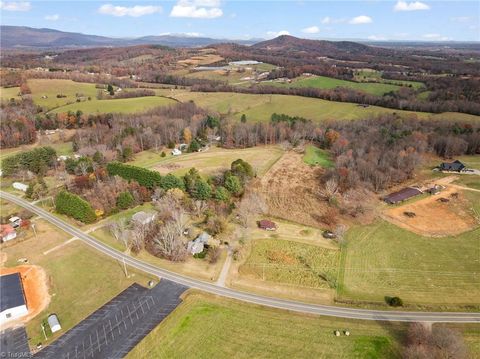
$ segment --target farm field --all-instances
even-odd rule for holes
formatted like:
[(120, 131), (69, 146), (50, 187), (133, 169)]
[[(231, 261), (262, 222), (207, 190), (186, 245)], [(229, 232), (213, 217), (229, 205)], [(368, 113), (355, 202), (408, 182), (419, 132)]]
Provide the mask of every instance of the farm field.
[(232, 150), (214, 147), (204, 152), (191, 153), (183, 154), (179, 156), (171, 156), (148, 167), (159, 171), (162, 175), (171, 172), (178, 175), (184, 175), (190, 168), (195, 167), (204, 175), (210, 175), (230, 168), (231, 162), (240, 158), (250, 163), (258, 175), (261, 176), (281, 157), (284, 152), (281, 148), (272, 146), (266, 147), (256, 147), (244, 149), (234, 149)]
[(347, 247), (342, 253), (342, 265), (343, 273), (340, 277), (338, 295), (341, 299), (384, 302), (384, 296), (400, 296), (406, 305), (413, 304), (432, 306), (457, 306), (479, 306), (480, 289), (477, 284), (480, 269), (478, 239), (480, 235), (480, 228), (452, 237), (434, 238), (421, 236), (379, 219), (375, 224), (353, 227), (347, 233)]
[[(192, 348), (195, 348), (195, 358), (262, 358), (267, 357), (278, 358), (400, 358), (400, 342), (405, 328), (405, 324), (391, 324), (387, 326), (379, 322), (347, 320), (325, 317), (308, 316), (249, 304), (214, 296), (194, 292), (187, 295), (181, 305), (134, 348), (126, 358), (184, 358), (192, 356)], [(348, 337), (343, 335), (338, 338), (333, 335), (334, 330), (348, 329), (352, 334)]]
[(364, 108), (353, 103), (345, 103), (298, 96), (284, 95), (252, 94), (231, 93), (221, 92), (216, 93), (192, 92), (185, 90), (162, 90), (162, 94), (173, 97), (182, 102), (193, 100), (199, 106), (227, 115), (238, 120), (244, 113), (247, 117), (247, 121), (269, 121), (272, 113), (282, 113), (294, 116), (301, 116), (315, 121), (340, 120), (354, 120), (386, 113), (394, 113), (407, 116), (413, 115), (423, 119), (455, 119), (469, 121), (478, 121), (480, 117), (461, 113), (449, 113), (433, 114), (422, 112), (405, 111), (374, 106)]
[[(71, 80), (55, 79), (29, 79), (27, 83), (32, 93), (32, 99), (36, 104), (46, 108), (49, 110), (55, 108), (71, 103), (75, 103), (76, 99), (77, 99), (76, 94), (81, 94), (85, 97), (91, 97), (92, 101), (96, 101), (96, 96), (98, 89), (95, 88), (95, 84), (91, 83), (87, 83), (75, 82)], [(63, 98), (56, 98), (58, 93), (67, 96)], [(47, 96), (47, 98), (42, 98), (42, 96)]]
[(335, 286), (338, 267), (339, 251), (335, 249), (312, 245), (276, 238), (258, 239), (253, 241), (251, 251), (248, 257), (239, 269), (240, 276), (250, 276), (258, 280), (278, 283), (310, 288), (329, 289)]
[[(40, 342), (45, 344), (45, 340), (40, 325), (50, 313), (57, 313), (62, 324), (62, 331), (49, 339), (54, 339), (65, 332), (128, 286), (135, 282), (145, 285), (149, 279), (142, 274), (131, 272), (132, 276), (128, 279), (125, 275), (121, 264), (100, 254), (83, 243), (76, 241), (65, 244), (70, 236), (42, 220), (36, 220), (38, 239), (33, 238), (17, 243), (1, 250), (7, 254), (6, 266), (16, 266), (18, 258), (27, 257), (30, 264), (41, 266), (46, 271), (51, 299), (50, 303), (46, 310), (26, 324), (30, 345), (34, 346)], [(46, 254), (43, 253), (63, 244), (65, 245)], [(73, 305), (76, 310), (71, 310)]]
[(80, 102), (71, 104), (56, 108), (51, 112), (56, 113), (60, 113), (79, 110), (86, 114), (105, 113), (129, 113), (142, 112), (160, 106), (167, 106), (175, 103), (175, 101), (169, 98), (154, 96), (145, 96), (147, 97), (142, 97), (122, 99), (96, 100)]
[(355, 71), (354, 75), (356, 81), (362, 82), (366, 82), (373, 81), (380, 83), (386, 83), (393, 84), (401, 86), (410, 86), (415, 89), (418, 89), (424, 87), (424, 83), (416, 81), (400, 80), (382, 79), (382, 73), (376, 70), (370, 69), (363, 69), (358, 71)]
[(308, 164), (314, 166), (318, 165), (325, 168), (330, 168), (334, 166), (332, 161), (331, 156), (328, 152), (317, 147), (312, 145), (308, 145), (305, 149), (305, 153), (303, 157), (303, 161)]
[(303, 76), (298, 78), (293, 79), (291, 83), (281, 83), (273, 81), (271, 82), (265, 82), (262, 84), (282, 87), (297, 88), (301, 88), (305, 87), (309, 88), (332, 89), (339, 87), (344, 87), (378, 96), (382, 96), (384, 94), (392, 91), (394, 92), (399, 90), (401, 86), (383, 83), (361, 83), (322, 76), (303, 77)]

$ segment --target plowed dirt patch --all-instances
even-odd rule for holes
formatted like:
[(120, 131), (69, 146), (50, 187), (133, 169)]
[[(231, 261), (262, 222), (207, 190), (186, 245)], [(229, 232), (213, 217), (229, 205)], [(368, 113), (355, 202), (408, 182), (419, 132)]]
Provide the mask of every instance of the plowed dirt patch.
[(33, 265), (22, 265), (17, 267), (7, 268), (0, 268), (0, 274), (3, 275), (5, 274), (20, 273), (21, 277), (27, 304), (28, 314), (24, 317), (20, 318), (21, 322), (25, 323), (37, 315), (47, 307), (50, 301), (50, 296), (48, 292), (47, 277), (45, 272), (41, 267)]
[[(415, 202), (389, 209), (384, 212), (384, 218), (396, 225), (421, 235), (437, 237), (456, 235), (475, 228), (478, 224), (471, 212), (469, 203), (463, 196), (461, 190), (449, 186), (438, 195), (433, 195)], [(404, 212), (411, 212), (415, 213), (415, 217), (410, 218), (405, 215)], [(447, 202), (442, 202), (437, 200), (440, 198), (445, 198), (450, 200)], [(459, 193), (457, 198), (451, 197), (451, 193)]]

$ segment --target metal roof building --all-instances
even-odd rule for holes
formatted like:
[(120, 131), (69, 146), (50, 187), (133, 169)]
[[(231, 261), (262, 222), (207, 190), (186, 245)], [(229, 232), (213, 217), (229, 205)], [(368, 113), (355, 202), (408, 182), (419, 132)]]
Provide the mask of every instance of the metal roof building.
[(0, 324), (1, 324), (20, 317), (28, 313), (21, 277), (19, 272), (10, 274), (0, 276)]

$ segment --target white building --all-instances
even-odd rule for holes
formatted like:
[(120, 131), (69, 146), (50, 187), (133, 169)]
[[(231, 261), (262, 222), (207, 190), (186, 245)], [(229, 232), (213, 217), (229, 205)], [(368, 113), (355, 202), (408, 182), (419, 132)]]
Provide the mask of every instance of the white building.
[(0, 225), (0, 241), (3, 242), (9, 241), (16, 238), (17, 234), (13, 226), (9, 224), (4, 224), (6, 225)]
[(28, 188), (28, 185), (18, 182), (13, 182), (13, 185), (12, 183), (13, 188), (21, 191), (26, 192)]
[(28, 312), (20, 272), (0, 276), (0, 326), (6, 323), (19, 318), (27, 314)]
[(22, 219), (21, 218), (17, 216), (14, 216), (9, 219), (9, 221), (10, 223), (13, 228), (17, 228), (21, 225), (22, 221)]
[(59, 322), (58, 318), (56, 314), (52, 314), (48, 316), (47, 320), (49, 325), (51, 329), (51, 332), (54, 333), (61, 330), (61, 326)]
[(178, 156), (182, 154), (182, 152), (178, 149), (173, 149), (171, 152), (172, 155), (174, 156)]
[(156, 213), (149, 213), (142, 211), (135, 213), (132, 217), (132, 221), (139, 223), (143, 225), (146, 225), (150, 223), (155, 219), (156, 215)]

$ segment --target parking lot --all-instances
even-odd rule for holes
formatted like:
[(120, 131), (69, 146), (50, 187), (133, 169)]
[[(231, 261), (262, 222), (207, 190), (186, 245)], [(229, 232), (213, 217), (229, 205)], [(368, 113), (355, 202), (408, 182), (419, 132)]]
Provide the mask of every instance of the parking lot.
[(20, 327), (12, 329), (8, 329), (0, 333), (0, 358), (30, 358), (31, 356), (30, 351), (28, 346), (27, 335), (24, 327)]
[(181, 303), (180, 295), (188, 288), (181, 285), (162, 279), (160, 283), (150, 290), (135, 284), (128, 288), (47, 347), (34, 355), (34, 358), (62, 358), (66, 359), (89, 358), (122, 358), (144, 337)]

